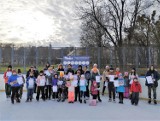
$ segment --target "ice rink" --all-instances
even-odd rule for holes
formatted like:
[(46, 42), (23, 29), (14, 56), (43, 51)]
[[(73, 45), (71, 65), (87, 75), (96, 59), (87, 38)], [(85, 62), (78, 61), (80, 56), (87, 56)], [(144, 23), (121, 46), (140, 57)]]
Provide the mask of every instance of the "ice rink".
[(87, 104), (76, 102), (73, 104), (68, 104), (66, 100), (66, 102), (59, 102), (51, 100), (44, 101), (40, 100), (38, 103), (35, 99), (35, 94), (33, 101), (27, 103), (25, 102), (26, 98), (26, 96), (25, 98), (26, 93), (24, 94), (20, 104), (19, 103), (11, 104), (11, 103), (10, 99), (6, 99), (5, 97), (5, 93), (4, 92), (0, 92), (0, 121), (48, 121), (46, 120), (55, 121), (108, 121), (125, 120), (130, 121), (134, 120), (135, 121), (149, 120), (151, 121), (155, 120), (159, 121), (160, 119), (160, 104), (155, 105), (153, 104), (149, 105), (146, 101), (140, 100), (139, 104), (138, 106), (134, 106), (130, 104), (130, 100), (126, 99), (124, 100), (124, 104), (120, 104), (118, 103), (118, 99), (116, 99), (116, 103), (110, 102), (108, 102), (108, 97), (106, 96), (101, 96), (102, 100), (102, 102), (97, 104), (95, 107), (89, 106), (89, 101), (88, 99)]

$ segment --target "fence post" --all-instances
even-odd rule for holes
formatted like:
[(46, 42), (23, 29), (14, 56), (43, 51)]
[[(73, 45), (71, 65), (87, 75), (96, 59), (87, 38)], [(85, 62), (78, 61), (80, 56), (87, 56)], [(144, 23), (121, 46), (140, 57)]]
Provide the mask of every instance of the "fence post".
[(113, 66), (113, 55), (112, 48), (110, 48), (110, 66)]
[(23, 63), (24, 69), (24, 73), (26, 73), (26, 51), (24, 46), (24, 55), (23, 59), (24, 59)]
[(101, 57), (100, 59), (101, 56), (100, 47), (98, 47), (98, 54), (97, 52), (98, 56), (98, 65), (101, 70)]
[(88, 48), (86, 46), (85, 51), (86, 49), (86, 56), (88, 56)]
[(148, 56), (149, 62), (149, 67), (151, 64), (151, 49), (152, 48), (148, 47), (148, 52), (149, 56), (148, 54), (149, 58)]
[(138, 52), (139, 48), (137, 46), (136, 49), (136, 53), (135, 62), (135, 66), (137, 69), (139, 64), (137, 63), (139, 62), (138, 59)]
[(126, 62), (125, 49), (125, 47), (122, 47), (122, 51), (123, 59), (123, 65), (122, 65), (123, 67), (123, 71), (127, 70), (126, 69), (126, 65), (127, 67)]
[(48, 50), (48, 61), (51, 65), (51, 51), (52, 47), (50, 43)]
[(36, 69), (38, 65), (38, 51), (37, 46), (35, 50), (36, 52)]
[(12, 67), (14, 67), (13, 63), (14, 65), (14, 45), (12, 46), (11, 55), (11, 63)]

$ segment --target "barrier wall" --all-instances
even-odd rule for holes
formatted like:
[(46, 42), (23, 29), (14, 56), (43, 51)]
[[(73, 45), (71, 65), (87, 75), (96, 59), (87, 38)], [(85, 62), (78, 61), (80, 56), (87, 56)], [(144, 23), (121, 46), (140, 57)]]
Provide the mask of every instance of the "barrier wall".
[[(145, 85), (145, 78), (140, 77), (139, 80), (140, 84), (141, 82), (142, 88), (142, 93), (140, 95), (141, 98), (146, 98), (147, 100), (148, 96), (148, 91), (146, 86)], [(3, 74), (0, 74), (0, 91), (4, 91), (4, 86), (5, 88), (4, 83)], [(157, 89), (157, 100), (160, 101), (160, 84), (159, 87)], [(24, 90), (26, 90), (26, 86), (24, 86)], [(107, 90), (106, 88), (106, 92), (109, 92)], [(25, 75), (24, 76), (25, 78)], [(101, 85), (101, 87), (102, 87), (102, 86)], [(153, 96), (153, 95), (152, 94), (152, 96)]]

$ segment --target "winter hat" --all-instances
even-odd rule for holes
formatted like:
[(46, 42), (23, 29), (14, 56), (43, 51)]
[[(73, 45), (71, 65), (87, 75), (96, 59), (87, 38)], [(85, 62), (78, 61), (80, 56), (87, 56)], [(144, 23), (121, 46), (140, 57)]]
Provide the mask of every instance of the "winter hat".
[(13, 70), (12, 73), (17, 73), (16, 70)]
[(115, 69), (111, 67), (110, 70), (114, 70)]
[(12, 68), (11, 64), (10, 66), (9, 64), (8, 68)]

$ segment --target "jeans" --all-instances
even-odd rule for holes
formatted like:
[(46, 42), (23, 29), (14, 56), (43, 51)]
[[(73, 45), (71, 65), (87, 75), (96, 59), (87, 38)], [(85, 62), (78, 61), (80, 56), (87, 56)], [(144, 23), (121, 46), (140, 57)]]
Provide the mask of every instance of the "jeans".
[(86, 94), (86, 92), (82, 91), (80, 91), (80, 99), (82, 102), (82, 99), (85, 100)]
[(32, 100), (33, 96), (34, 89), (27, 89), (27, 100), (30, 100), (28, 99)]
[(7, 83), (5, 83), (5, 90), (6, 96), (10, 96), (11, 94), (11, 86)]
[(153, 97), (155, 101), (156, 99), (156, 95), (157, 97), (156, 91), (156, 87), (154, 86), (148, 86), (148, 98), (151, 99), (151, 91), (153, 91)]

